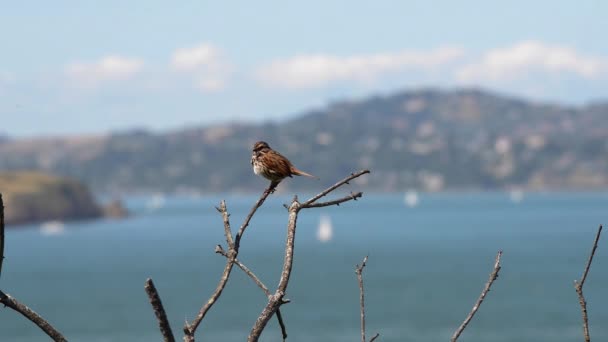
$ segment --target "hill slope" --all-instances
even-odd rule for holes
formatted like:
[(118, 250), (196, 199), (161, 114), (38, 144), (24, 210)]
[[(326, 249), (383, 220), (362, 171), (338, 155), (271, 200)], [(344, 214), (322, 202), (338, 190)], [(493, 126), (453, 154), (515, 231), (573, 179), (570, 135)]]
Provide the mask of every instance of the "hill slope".
[(320, 182), (303, 179), (291, 180), (280, 187), (317, 188), (331, 183), (346, 173), (362, 168), (371, 168), (373, 172), (368, 185), (376, 190), (399, 191), (409, 188), (432, 190), (463, 188), (489, 189), (516, 186), (528, 188), (589, 188), (608, 187), (608, 103), (577, 108), (534, 103), (475, 90), (440, 91), (434, 90), (421, 90), (356, 101), (346, 101), (330, 105), (326, 108), (308, 112), (284, 122), (253, 125), (231, 124), (187, 129), (160, 134), (138, 131), (117, 133), (107, 136), (4, 141), (0, 146), (0, 169), (37, 169), (80, 178), (98, 190), (118, 191), (162, 190), (243, 191), (258, 189), (266, 183), (253, 175), (249, 163), (251, 144), (257, 140), (265, 140), (291, 159), (298, 167), (321, 177)]

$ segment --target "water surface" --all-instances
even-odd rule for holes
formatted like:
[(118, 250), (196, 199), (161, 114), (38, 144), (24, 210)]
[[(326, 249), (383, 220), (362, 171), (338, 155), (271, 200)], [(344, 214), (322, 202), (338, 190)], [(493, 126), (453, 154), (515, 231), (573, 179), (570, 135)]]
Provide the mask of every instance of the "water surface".
[[(473, 321), (461, 337), (461, 341), (573, 341), (582, 339), (581, 314), (572, 280), (580, 278), (599, 223), (608, 222), (608, 194), (562, 193), (526, 194), (521, 203), (513, 203), (505, 193), (420, 195), (419, 204), (412, 209), (404, 205), (403, 195), (365, 195), (361, 200), (336, 207), (302, 211), (298, 225), (294, 269), (287, 297), (293, 302), (282, 307), (290, 341), (357, 341), (359, 337), (358, 287), (353, 267), (366, 255), (370, 255), (365, 274), (368, 335), (381, 332), (381, 341), (446, 341), (468, 313), (491, 272), (497, 250), (504, 250), (501, 274)], [(255, 200), (253, 196), (227, 195), (197, 198), (168, 198), (158, 209), (148, 209), (145, 197), (127, 200), (136, 215), (123, 221), (107, 220), (66, 224), (63, 234), (44, 236), (36, 226), (6, 232), (6, 255), (0, 287), (46, 317), (71, 341), (157, 341), (162, 339), (143, 288), (146, 277), (153, 277), (179, 340), (184, 319), (192, 319), (214, 290), (226, 260), (212, 252), (218, 243), (225, 244), (221, 217), (214, 208), (222, 197), (226, 199), (235, 231)], [(290, 198), (273, 195), (255, 216), (244, 237), (239, 257), (271, 288), (276, 287), (282, 266), (287, 214), (282, 205)], [(199, 327), (199, 341), (244, 341), (266, 301), (264, 294), (236, 268), (224, 294)], [(592, 339), (599, 341), (608, 339), (608, 237), (603, 237), (584, 290), (588, 303)], [(0, 309), (0, 341), (48, 341), (41, 331), (10, 309)], [(333, 226), (333, 239), (325, 244), (316, 240), (316, 231), (321, 215), (329, 215)], [(273, 318), (261, 341), (281, 341), (278, 326)]]

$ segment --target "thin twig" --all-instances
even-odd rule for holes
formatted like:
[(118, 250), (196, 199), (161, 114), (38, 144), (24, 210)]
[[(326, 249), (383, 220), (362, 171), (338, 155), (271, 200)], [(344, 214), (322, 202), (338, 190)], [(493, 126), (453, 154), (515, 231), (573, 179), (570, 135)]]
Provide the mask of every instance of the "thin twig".
[(450, 342), (455, 342), (464, 330), (471, 320), (479, 308), (490, 289), (493, 283), (497, 278), (499, 272), (501, 268), (500, 261), (502, 255), (502, 251), (499, 251), (497, 254), (493, 270), (489, 277), (488, 281), (485, 286), (480, 296), (473, 307), (469, 314), (453, 335)]
[(582, 276), (580, 282), (574, 281), (574, 286), (578, 296), (579, 302), (581, 307), (583, 323), (583, 330), (584, 338), (586, 342), (590, 342), (590, 337), (588, 323), (588, 316), (586, 304), (586, 301), (583, 294), (583, 287), (589, 271), (595, 252), (597, 248), (602, 229), (602, 225), (600, 225), (597, 232), (592, 249), (585, 268)]
[(313, 208), (324, 207), (334, 205), (338, 205), (338, 206), (342, 203), (352, 200), (356, 200), (361, 197), (362, 197), (362, 192), (357, 192), (359, 193), (351, 193), (351, 194), (339, 199), (334, 200), (325, 202), (314, 203), (308, 204), (302, 204), (302, 208)]
[(364, 296), (364, 289), (362, 273), (367, 261), (368, 257), (367, 255), (363, 260), (361, 265), (356, 265), (355, 271), (357, 275), (360, 292), (360, 314), (361, 336), (361, 341), (366, 342), (365, 333), (365, 319)]
[[(266, 296), (270, 296), (270, 294), (271, 294), (269, 290), (253, 272), (245, 265), (239, 260), (235, 258), (234, 263), (250, 277), (262, 290), (266, 295)], [(229, 256), (227, 252), (219, 245), (216, 248), (215, 252), (227, 258), (229, 258)]]
[(286, 341), (287, 337), (288, 337), (283, 319), (282, 314), (279, 307), (279, 309), (277, 309), (277, 313), (276, 314), (278, 322), (280, 326), (282, 335), (283, 341)]
[(155, 314), (157, 318), (160, 330), (165, 342), (174, 342), (175, 339), (173, 334), (165, 311), (162, 302), (153, 282), (151, 278), (148, 278), (145, 283), (145, 290), (149, 298), (151, 304), (153, 308)]
[(38, 314), (25, 305), (16, 300), (16, 299), (0, 290), (0, 302), (6, 306), (18, 312), (35, 324), (42, 330), (52, 339), (57, 342), (65, 342), (67, 341), (63, 335), (58, 331), (47, 321)]
[(2, 195), (0, 192), (0, 274), (1, 276), (3, 262), (4, 260), (4, 245), (5, 239), (4, 230), (5, 226), (4, 215), (4, 207)]
[(370, 173), (370, 171), (366, 169), (352, 174), (328, 188), (315, 196), (301, 204), (306, 207), (315, 202), (319, 199), (325, 196), (339, 187), (358, 177), (362, 176), (361, 175)]
[(380, 335), (379, 333), (375, 333), (377, 334), (371, 338), (369, 342), (372, 342), (376, 340)]

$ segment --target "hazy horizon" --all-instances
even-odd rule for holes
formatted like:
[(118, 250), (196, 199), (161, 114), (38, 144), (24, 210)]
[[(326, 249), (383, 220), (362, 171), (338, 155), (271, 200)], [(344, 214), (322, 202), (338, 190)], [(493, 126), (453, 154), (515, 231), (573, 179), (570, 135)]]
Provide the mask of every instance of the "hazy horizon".
[(195, 127), (211, 127), (216, 125), (237, 124), (260, 124), (266, 122), (278, 123), (297, 118), (312, 111), (327, 108), (334, 104), (344, 102), (353, 102), (362, 101), (378, 96), (382, 97), (404, 92), (433, 91), (445, 92), (462, 91), (478, 91), (507, 98), (522, 100), (532, 103), (536, 103), (576, 108), (582, 108), (599, 103), (604, 103), (608, 101), (608, 97), (593, 99), (581, 104), (574, 104), (553, 100), (539, 100), (528, 98), (524, 96), (482, 87), (467, 86), (455, 87), (424, 87), (397, 89), (391, 91), (380, 93), (373, 93), (351, 98), (342, 98), (330, 99), (323, 104), (303, 108), (290, 113), (286, 113), (283, 117), (269, 118), (256, 118), (244, 119), (232, 118), (222, 119), (220, 118), (216, 121), (206, 122), (202, 120), (182, 123), (177, 123), (173, 126), (159, 127), (146, 126), (145, 124), (135, 124), (131, 126), (125, 126), (120, 128), (95, 131), (68, 132), (64, 133), (45, 133), (29, 135), (10, 135), (9, 132), (0, 131), (0, 135), (12, 139), (23, 139), (68, 138), (105, 136), (116, 133), (126, 132), (143, 131), (157, 134), (161, 134), (180, 131)]

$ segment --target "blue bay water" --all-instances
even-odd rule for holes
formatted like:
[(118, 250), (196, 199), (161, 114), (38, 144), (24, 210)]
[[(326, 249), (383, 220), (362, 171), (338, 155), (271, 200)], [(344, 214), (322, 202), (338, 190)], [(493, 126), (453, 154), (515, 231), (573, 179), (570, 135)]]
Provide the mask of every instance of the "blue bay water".
[[(573, 341), (582, 339), (581, 314), (572, 280), (580, 278), (599, 224), (608, 222), (608, 193), (569, 193), (527, 194), (521, 203), (515, 204), (503, 193), (421, 195), (418, 207), (405, 207), (402, 195), (365, 195), (361, 200), (334, 207), (302, 211), (298, 222), (294, 269), (287, 295), (292, 302), (282, 307), (290, 341), (359, 341), (358, 287), (354, 267), (366, 254), (370, 257), (364, 273), (368, 336), (380, 332), (382, 341), (446, 341), (467, 315), (491, 272), (497, 250), (503, 249), (503, 269), (488, 296), (460, 340), (465, 341)], [(25, 303), (53, 323), (71, 341), (158, 341), (162, 339), (143, 287), (146, 277), (152, 277), (159, 291), (178, 340), (184, 320), (191, 320), (215, 288), (226, 260), (214, 253), (215, 244), (225, 244), (221, 218), (214, 208), (222, 197), (226, 199), (235, 231), (257, 197), (228, 195), (197, 198), (168, 198), (164, 206), (156, 210), (145, 209), (145, 198), (131, 198), (127, 202), (136, 214), (128, 219), (70, 223), (61, 235), (44, 236), (36, 226), (6, 232), (5, 259), (0, 288)], [(283, 205), (291, 198), (273, 195), (256, 214), (244, 237), (239, 258), (273, 290), (277, 285), (283, 260), (287, 213)], [(244, 341), (266, 301), (264, 294), (236, 268), (222, 296), (202, 323), (197, 336), (200, 341)], [(584, 290), (587, 299), (592, 339), (608, 341), (608, 237), (602, 238)], [(40, 330), (10, 309), (0, 309), (0, 341), (48, 341)], [(333, 240), (323, 244), (315, 238), (320, 216), (328, 214), (333, 224)], [(273, 318), (261, 341), (281, 341), (277, 322)]]

